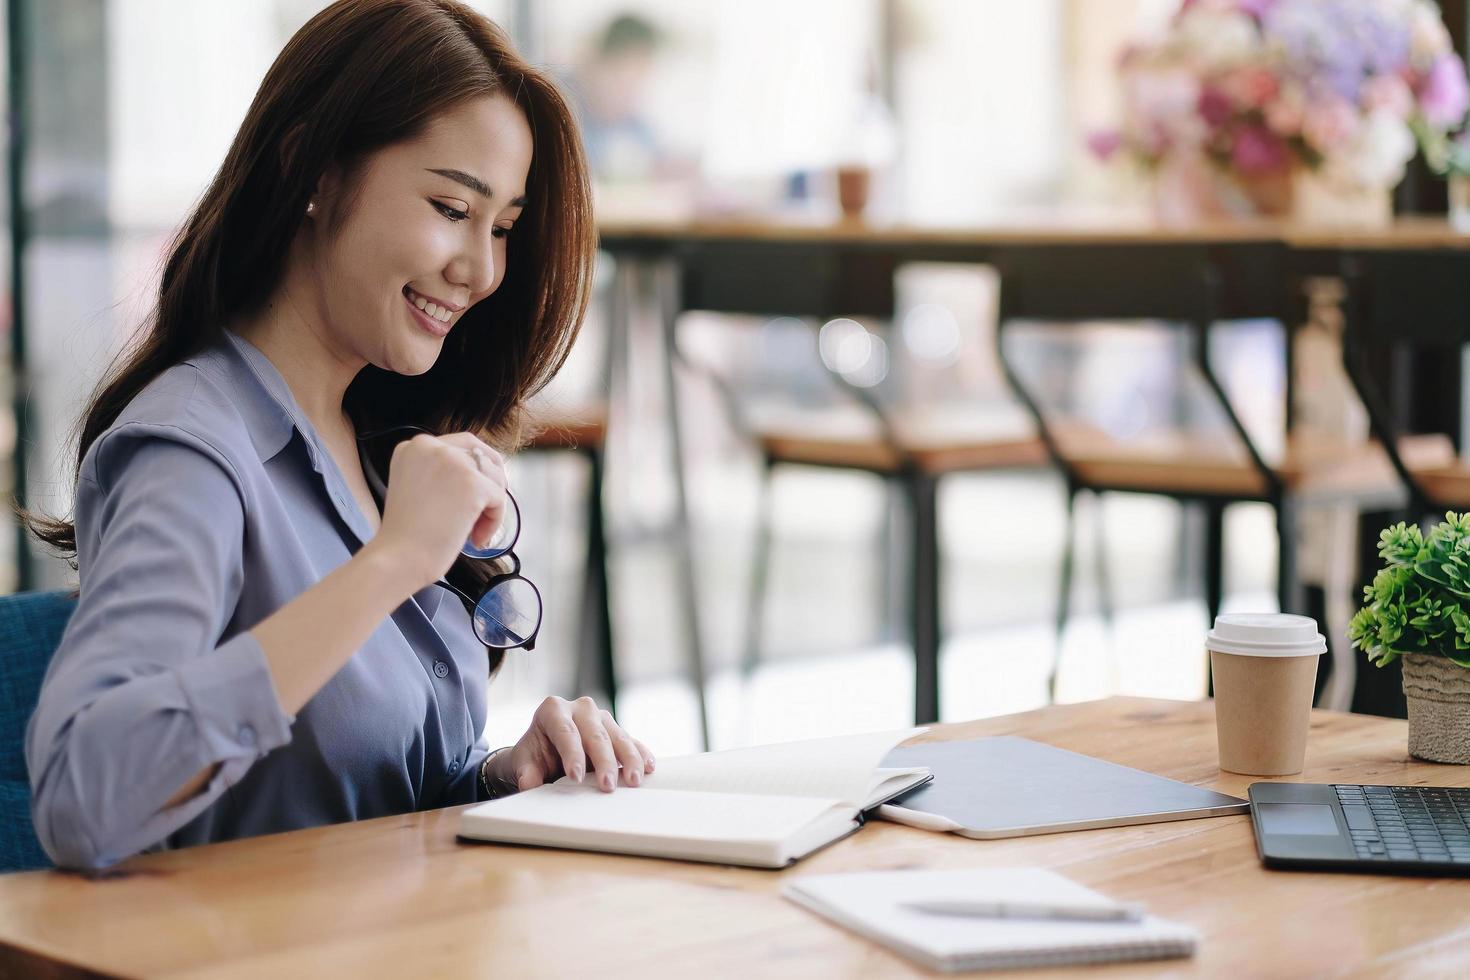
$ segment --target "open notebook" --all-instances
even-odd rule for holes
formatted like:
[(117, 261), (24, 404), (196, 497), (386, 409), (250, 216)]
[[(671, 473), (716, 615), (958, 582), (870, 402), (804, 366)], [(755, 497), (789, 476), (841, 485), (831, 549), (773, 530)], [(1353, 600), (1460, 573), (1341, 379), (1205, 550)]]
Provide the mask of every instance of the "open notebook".
[(879, 769), (879, 763), (893, 746), (923, 730), (909, 730), (820, 739), (662, 759), (642, 786), (603, 793), (589, 782), (580, 785), (566, 779), (509, 797), (472, 806), (461, 813), (460, 838), (772, 868), (782, 867), (857, 829), (865, 811), (933, 778), (927, 768)]

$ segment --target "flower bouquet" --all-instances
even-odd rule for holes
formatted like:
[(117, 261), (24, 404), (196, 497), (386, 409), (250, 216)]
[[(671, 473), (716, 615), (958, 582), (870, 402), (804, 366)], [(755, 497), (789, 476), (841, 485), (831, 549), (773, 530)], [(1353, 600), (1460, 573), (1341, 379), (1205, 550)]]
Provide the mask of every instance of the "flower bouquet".
[[(1388, 218), (1389, 195), (1419, 143), (1429, 151), (1444, 144), (1464, 120), (1470, 99), (1464, 63), (1454, 51), (1436, 5), (1430, 0), (1185, 0), (1160, 38), (1128, 46), (1119, 61), (1123, 111), (1120, 127), (1091, 137), (1092, 148), (1104, 157), (1122, 153), (1154, 173), (1156, 190), (1183, 189), (1184, 218), (1259, 214), (1335, 218), (1353, 217), (1336, 212), (1355, 198), (1369, 202), (1372, 218)], [(1160, 217), (1171, 217), (1165, 197)], [(1326, 214), (1311, 214), (1314, 202)]]

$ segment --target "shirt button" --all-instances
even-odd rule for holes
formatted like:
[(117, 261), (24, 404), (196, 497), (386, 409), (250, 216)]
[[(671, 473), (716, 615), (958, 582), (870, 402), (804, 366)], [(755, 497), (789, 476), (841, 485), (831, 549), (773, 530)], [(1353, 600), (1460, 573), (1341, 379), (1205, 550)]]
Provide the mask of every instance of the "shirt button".
[(448, 772), (450, 776), (456, 775), (460, 768), (461, 764), (459, 760), (457, 759), (451, 761), (448, 767)]
[(255, 730), (250, 724), (245, 724), (240, 727), (237, 733), (237, 739), (240, 744), (248, 748), (253, 748), (257, 743), (257, 735)]
[(439, 678), (446, 678), (449, 672), (449, 668), (446, 662), (442, 661), (436, 661), (433, 668), (434, 674)]

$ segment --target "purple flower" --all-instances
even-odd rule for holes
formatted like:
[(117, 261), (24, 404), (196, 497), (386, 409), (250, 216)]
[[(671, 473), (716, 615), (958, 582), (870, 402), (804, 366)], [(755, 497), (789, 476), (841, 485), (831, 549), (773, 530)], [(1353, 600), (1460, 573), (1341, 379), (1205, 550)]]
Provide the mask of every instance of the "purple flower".
[(1426, 122), (1440, 128), (1452, 127), (1461, 121), (1470, 107), (1470, 87), (1467, 83), (1465, 65), (1457, 54), (1449, 54), (1436, 61), (1421, 84), (1419, 95), (1420, 106)]
[(1235, 130), (1231, 156), (1234, 166), (1243, 173), (1260, 173), (1272, 171), (1286, 167), (1289, 159), (1287, 147), (1282, 139), (1264, 126), (1248, 125)]
[(1279, 45), (1300, 76), (1326, 88), (1350, 103), (1357, 103), (1366, 77), (1393, 72), (1406, 67), (1410, 55), (1411, 25), (1400, 15), (1364, 0), (1282, 0), (1270, 7), (1262, 23), (1266, 37)]
[(1238, 6), (1240, 10), (1254, 17), (1259, 21), (1263, 21), (1273, 8), (1281, 0), (1238, 0)]

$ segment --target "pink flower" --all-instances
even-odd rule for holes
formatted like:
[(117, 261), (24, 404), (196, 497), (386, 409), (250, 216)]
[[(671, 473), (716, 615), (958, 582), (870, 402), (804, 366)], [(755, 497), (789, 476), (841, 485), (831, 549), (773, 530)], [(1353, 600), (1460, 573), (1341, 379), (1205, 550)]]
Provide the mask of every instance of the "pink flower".
[(1264, 117), (1268, 126), (1279, 135), (1287, 138), (1298, 136), (1301, 132), (1304, 116), (1304, 105), (1301, 90), (1297, 85), (1284, 86), (1278, 97), (1264, 107)]
[(1360, 124), (1357, 111), (1342, 98), (1329, 96), (1326, 100), (1310, 105), (1305, 112), (1302, 124), (1302, 134), (1309, 145), (1319, 153), (1328, 154), (1350, 142), (1356, 134)]
[(1457, 54), (1448, 54), (1435, 62), (1421, 84), (1418, 95), (1421, 109), (1426, 122), (1436, 127), (1445, 128), (1453, 127), (1463, 119), (1470, 104), (1470, 87), (1467, 83), (1465, 65)]
[(1268, 69), (1257, 67), (1237, 69), (1225, 76), (1220, 83), (1220, 87), (1235, 104), (1247, 109), (1258, 109), (1268, 104), (1280, 92), (1280, 86), (1276, 75)]
[(1233, 114), (1234, 110), (1230, 100), (1222, 89), (1208, 84), (1201, 90), (1197, 104), (1197, 110), (1201, 118), (1213, 129), (1223, 125)]
[(1413, 92), (1403, 78), (1397, 74), (1391, 73), (1373, 76), (1364, 83), (1361, 94), (1363, 108), (1368, 111), (1385, 110), (1400, 118), (1406, 118), (1412, 113), (1414, 106)]
[(1088, 134), (1086, 138), (1087, 145), (1093, 154), (1101, 160), (1106, 161), (1116, 154), (1122, 145), (1122, 136), (1115, 130), (1097, 130)]
[(1289, 160), (1287, 147), (1279, 136), (1263, 126), (1250, 125), (1240, 127), (1235, 131), (1231, 154), (1233, 165), (1243, 173), (1258, 174), (1285, 168)]

